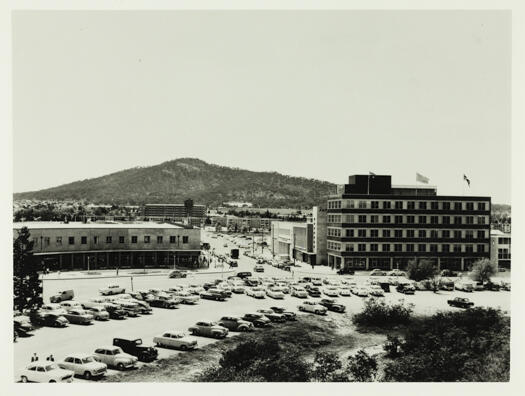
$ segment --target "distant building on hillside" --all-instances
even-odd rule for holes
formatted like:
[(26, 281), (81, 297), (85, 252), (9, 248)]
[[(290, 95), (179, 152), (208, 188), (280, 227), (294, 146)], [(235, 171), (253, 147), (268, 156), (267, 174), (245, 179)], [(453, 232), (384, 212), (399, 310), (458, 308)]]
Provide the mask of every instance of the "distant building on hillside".
[(247, 207), (253, 207), (253, 203), (247, 202), (241, 202), (231, 201), (229, 202), (225, 202), (224, 205), (228, 207), (236, 207), (240, 208)]
[(184, 204), (145, 204), (143, 208), (143, 216), (146, 218), (156, 220), (178, 222), (184, 222), (189, 218), (192, 226), (201, 226), (206, 218), (207, 213), (207, 209), (205, 205), (193, 205), (189, 213), (188, 210)]

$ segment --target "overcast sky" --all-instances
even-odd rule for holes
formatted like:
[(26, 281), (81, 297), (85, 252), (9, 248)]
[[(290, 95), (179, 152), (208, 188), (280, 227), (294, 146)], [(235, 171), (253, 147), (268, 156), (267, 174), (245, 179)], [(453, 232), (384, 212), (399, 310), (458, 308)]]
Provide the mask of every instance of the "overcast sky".
[[(510, 203), (511, 164), (510, 92), (511, 38), (510, 13), (487, 11), (342, 11), (223, 11), (41, 12), (15, 12), (13, 19), (14, 192), (35, 190), (138, 166), (152, 165), (180, 157), (194, 157), (221, 165), (314, 178), (342, 184), (354, 173), (392, 174), (394, 184), (414, 184), (416, 171), (428, 177), (442, 195), (491, 195), (494, 203)], [(466, 190), (463, 173), (471, 179), (471, 190)]]

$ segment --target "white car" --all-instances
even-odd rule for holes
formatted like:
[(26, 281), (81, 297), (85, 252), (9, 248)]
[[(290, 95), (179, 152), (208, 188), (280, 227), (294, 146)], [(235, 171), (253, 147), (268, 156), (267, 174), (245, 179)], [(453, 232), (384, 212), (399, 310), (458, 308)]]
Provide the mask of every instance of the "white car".
[(384, 297), (384, 293), (383, 289), (379, 286), (375, 285), (373, 285), (369, 287), (368, 294), (371, 296), (380, 297)]
[(192, 294), (198, 295), (206, 290), (202, 287), (202, 286), (194, 284), (191, 284), (186, 290)]
[(47, 304), (41, 305), (40, 312), (58, 315), (63, 315), (67, 313), (66, 309), (63, 308), (60, 304), (55, 303), (51, 303)]
[(153, 342), (159, 347), (168, 347), (175, 348), (183, 350), (188, 350), (197, 348), (197, 341), (191, 337), (188, 337), (184, 332), (180, 331), (167, 331), (160, 336), (153, 337)]
[(340, 295), (343, 296), (351, 296), (351, 292), (350, 288), (346, 287), (341, 287), (339, 290)]
[(125, 293), (125, 288), (118, 286), (120, 285), (113, 284), (111, 285), (109, 285), (105, 288), (100, 289), (99, 291), (101, 295), (113, 295), (118, 294)]
[(96, 360), (105, 364), (110, 367), (115, 367), (120, 370), (135, 367), (138, 360), (138, 358), (129, 354), (123, 352), (121, 348), (112, 346), (97, 348), (94, 353), (94, 356)]
[(297, 286), (292, 286), (290, 291), (290, 295), (293, 296), (300, 298), (307, 298), (308, 296), (307, 292), (306, 291), (303, 287)]
[(331, 297), (338, 297), (339, 295), (339, 290), (337, 287), (333, 286), (331, 287), (326, 287), (323, 289), (323, 293), (328, 296)]
[(266, 294), (270, 297), (276, 299), (284, 299), (284, 294), (279, 287), (269, 287), (268, 289), (267, 287)]
[(243, 282), (236, 282), (231, 286), (231, 290), (233, 293), (240, 294), (244, 294), (246, 289), (246, 288)]
[(368, 289), (365, 287), (359, 286), (357, 286), (352, 289), (352, 293), (358, 296), (363, 297), (367, 297), (369, 293), (368, 294)]
[(92, 315), (94, 320), (100, 320), (102, 321), (109, 320), (109, 313), (104, 306), (100, 305), (102, 306), (94, 306), (88, 309), (89, 313)]
[(69, 300), (60, 303), (60, 306), (67, 311), (69, 311), (73, 309), (83, 309), (83, 308), (80, 302), (71, 300)]
[(322, 280), (321, 278), (312, 278), (311, 281), (312, 285), (315, 286), (321, 286), (323, 285)]
[(245, 290), (245, 294), (252, 297), (257, 298), (265, 298), (265, 292), (264, 288), (260, 287), (251, 287), (253, 288), (248, 288)]
[(314, 313), (320, 315), (325, 315), (327, 312), (327, 308), (313, 301), (305, 301), (300, 305), (298, 307), (299, 310), (305, 312), (309, 312)]
[(56, 364), (51, 362), (33, 362), (24, 369), (20, 371), (19, 377), (22, 382), (53, 383), (64, 382), (69, 383), (73, 381), (74, 371), (62, 369)]
[(197, 304), (200, 299), (200, 297), (189, 292), (185, 290), (174, 293), (174, 296), (179, 298), (182, 299), (182, 303), (187, 304)]
[(82, 376), (88, 380), (92, 378), (100, 377), (106, 374), (107, 370), (107, 366), (105, 363), (97, 362), (92, 355), (83, 353), (69, 354), (63, 361), (58, 363), (58, 366), (62, 369), (70, 370), (74, 372), (75, 375)]

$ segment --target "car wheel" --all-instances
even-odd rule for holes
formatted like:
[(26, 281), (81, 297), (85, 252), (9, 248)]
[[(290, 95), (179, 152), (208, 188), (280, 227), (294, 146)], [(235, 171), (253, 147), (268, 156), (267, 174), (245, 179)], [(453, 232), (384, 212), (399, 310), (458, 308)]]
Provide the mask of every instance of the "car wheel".
[(118, 363), (117, 365), (117, 369), (122, 371), (123, 369), (124, 371), (124, 364), (122, 363)]
[(188, 349), (187, 345), (181, 345), (180, 348), (181, 350), (186, 351)]
[(248, 330), (248, 328), (246, 327), (241, 327), (239, 330), (242, 332), (247, 332)]
[(56, 383), (56, 381), (54, 380), (50, 380), (49, 383)]
[(321, 315), (321, 311), (317, 310), (315, 310), (314, 313), (319, 315), (320, 313)]
[(84, 373), (84, 377), (86, 380), (90, 380), (92, 376), (91, 372), (87, 371)]
[(28, 378), (26, 376), (22, 376), (21, 378), (21, 382), (23, 383), (27, 383), (28, 382)]

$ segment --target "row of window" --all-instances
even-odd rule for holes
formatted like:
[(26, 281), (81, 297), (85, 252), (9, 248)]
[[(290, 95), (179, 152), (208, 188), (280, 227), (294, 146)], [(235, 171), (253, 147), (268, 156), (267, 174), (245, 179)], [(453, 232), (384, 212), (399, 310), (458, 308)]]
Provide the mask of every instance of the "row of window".
[[(41, 243), (43, 243), (43, 247), (49, 246), (51, 242), (49, 237), (43, 237), (41, 242), (37, 239), (34, 240), (34, 246), (37, 247)], [(169, 243), (180, 243), (180, 236), (169, 236)], [(76, 245), (76, 238), (72, 236), (67, 237), (68, 245)], [(57, 236), (55, 242), (57, 246), (63, 246), (63, 240), (62, 236)], [(88, 244), (88, 236), (80, 236), (80, 244)], [(157, 236), (156, 238), (157, 244), (164, 244), (164, 236)], [(106, 244), (110, 244), (113, 243), (113, 236), (106, 236), (105, 241)], [(151, 243), (151, 236), (145, 235), (143, 238), (143, 243)], [(118, 242), (123, 244), (126, 243), (126, 239), (123, 235), (118, 237)], [(182, 243), (185, 244), (189, 243), (189, 236), (182, 236)], [(100, 238), (97, 236), (93, 236), (93, 243), (96, 244), (100, 243)], [(131, 236), (131, 243), (138, 243), (138, 236)]]
[(431, 230), (421, 229), (417, 230), (411, 229), (380, 229), (349, 229), (333, 228), (329, 227), (327, 230), (327, 235), (337, 237), (347, 237), (351, 238), (355, 237), (364, 238), (393, 238), (391, 237), (400, 238), (435, 238), (476, 239), (483, 239), (487, 237), (485, 230)]
[(470, 245), (454, 244), (410, 244), (412, 243), (403, 244), (399, 243), (395, 244), (377, 244), (373, 243), (369, 244), (361, 243), (357, 244), (347, 243), (343, 244), (336, 242), (328, 241), (327, 246), (329, 250), (353, 252), (355, 251), (362, 252), (422, 252), (445, 253), (451, 252), (458, 253), (474, 253), (474, 247), (477, 253), (483, 253), (487, 251), (485, 244)]
[(328, 224), (329, 223), (368, 224), (366, 223), (377, 224), (446, 224), (462, 225), (461, 224), (471, 225), (475, 224), (482, 225), (488, 224), (488, 216), (453, 216), (421, 215), (417, 216), (411, 215), (370, 215), (360, 214), (362, 215), (347, 214), (343, 215), (339, 214), (328, 214), (327, 219)]
[(344, 199), (342, 200), (328, 200), (328, 209), (336, 209), (347, 208), (351, 209), (355, 208), (370, 209), (385, 209), (412, 210), (418, 209), (423, 210), (431, 209), (432, 210), (465, 210), (470, 211), (474, 210), (483, 211), (488, 210), (488, 202), (466, 202), (456, 201), (452, 202), (448, 201), (409, 201), (371, 200), (358, 200), (360, 201)]
[(498, 240), (498, 244), (502, 245), (503, 244), (510, 244), (511, 242), (511, 238), (503, 237), (499, 237)]
[(498, 250), (498, 259), (506, 259), (510, 260), (511, 258), (511, 254), (509, 249), (505, 248), (501, 248), (499, 249)]

